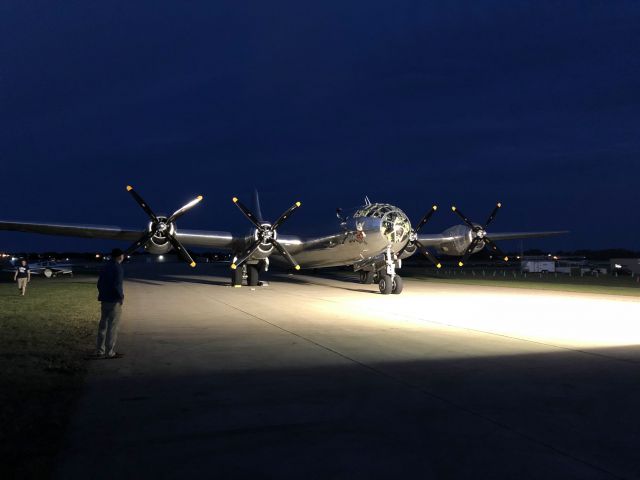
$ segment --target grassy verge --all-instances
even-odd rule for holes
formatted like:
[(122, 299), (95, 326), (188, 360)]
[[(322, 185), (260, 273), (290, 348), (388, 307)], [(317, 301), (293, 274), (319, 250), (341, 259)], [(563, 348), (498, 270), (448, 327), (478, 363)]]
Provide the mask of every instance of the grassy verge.
[(75, 400), (79, 395), (86, 368), (85, 355), (92, 349), (99, 310), (94, 282), (75, 279), (61, 279), (47, 280), (35, 278), (30, 283), (25, 297), (19, 296), (16, 284), (0, 283), (0, 423), (0, 478), (46, 478), (50, 474), (53, 460), (61, 444), (68, 418)]

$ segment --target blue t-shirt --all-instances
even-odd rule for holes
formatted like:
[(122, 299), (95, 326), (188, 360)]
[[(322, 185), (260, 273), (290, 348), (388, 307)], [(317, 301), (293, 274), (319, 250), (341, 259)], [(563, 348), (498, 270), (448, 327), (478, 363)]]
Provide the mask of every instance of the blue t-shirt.
[(21, 263), (17, 268), (17, 278), (27, 278), (30, 270), (28, 264), (24, 267)]

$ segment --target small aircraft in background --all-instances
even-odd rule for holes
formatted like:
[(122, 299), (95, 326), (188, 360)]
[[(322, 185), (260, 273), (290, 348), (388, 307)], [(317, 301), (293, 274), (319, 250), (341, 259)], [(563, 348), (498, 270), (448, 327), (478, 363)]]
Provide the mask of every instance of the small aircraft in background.
[(150, 253), (162, 255), (172, 250), (192, 267), (197, 265), (183, 245), (219, 249), (231, 252), (231, 284), (240, 287), (246, 273), (248, 285), (258, 285), (260, 273), (267, 270), (271, 260), (300, 270), (301, 265), (310, 269), (340, 266), (352, 266), (355, 272), (360, 272), (360, 282), (368, 284), (376, 282), (382, 294), (400, 294), (403, 289), (402, 279), (396, 271), (402, 267), (402, 261), (419, 251), (439, 269), (442, 265), (431, 249), (440, 255), (461, 256), (458, 265), (463, 267), (470, 255), (486, 248), (505, 263), (510, 260), (500, 249), (494, 241), (525, 238), (544, 237), (568, 233), (564, 231), (488, 233), (487, 228), (493, 221), (503, 204), (497, 203), (484, 224), (474, 223), (455, 206), (451, 209), (463, 222), (439, 233), (427, 234), (420, 232), (436, 211), (438, 206), (433, 205), (414, 228), (406, 214), (398, 207), (384, 203), (371, 203), (367, 197), (364, 205), (349, 212), (337, 211), (338, 223), (327, 234), (310, 238), (279, 234), (278, 230), (302, 203), (296, 202), (273, 222), (266, 221), (262, 215), (258, 196), (255, 192), (253, 212), (235, 197), (231, 200), (253, 226), (249, 233), (239, 235), (224, 231), (178, 230), (175, 222), (203, 199), (200, 195), (169, 216), (157, 215), (130, 185), (127, 190), (150, 219), (143, 229), (126, 229), (122, 227), (0, 221), (0, 230), (8, 230), (77, 237), (97, 238), (133, 242), (125, 252), (129, 254), (142, 247)]

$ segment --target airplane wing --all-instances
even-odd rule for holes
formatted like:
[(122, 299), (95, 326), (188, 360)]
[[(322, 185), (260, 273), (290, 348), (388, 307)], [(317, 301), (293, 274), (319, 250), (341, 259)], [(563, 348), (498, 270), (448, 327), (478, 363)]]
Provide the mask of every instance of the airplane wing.
[(114, 226), (77, 225), (52, 223), (19, 222), (7, 221), (0, 221), (0, 230), (15, 231), (53, 235), (90, 238), (95, 238), (130, 241), (136, 241), (144, 232), (137, 230), (129, 230)]
[[(93, 238), (132, 242), (138, 240), (147, 230), (128, 229), (116, 226), (75, 225), (71, 224), (26, 222), (0, 221), (0, 230), (15, 231), (73, 237)], [(214, 248), (228, 249), (244, 243), (244, 238), (233, 237), (232, 233), (226, 232), (191, 230), (178, 230), (175, 235), (184, 245)]]
[[(495, 233), (491, 232), (488, 236), (494, 241), (533, 238), (541, 238), (561, 235), (570, 233), (568, 231), (541, 231), (537, 232), (513, 232)], [(457, 237), (442, 233), (438, 234), (418, 234), (418, 241), (426, 247), (437, 247), (443, 244), (455, 241)]]
[(489, 233), (490, 238), (497, 241), (502, 240), (524, 239), (529, 238), (541, 238), (561, 235), (570, 233), (568, 231), (542, 231), (540, 232), (520, 232), (498, 233)]

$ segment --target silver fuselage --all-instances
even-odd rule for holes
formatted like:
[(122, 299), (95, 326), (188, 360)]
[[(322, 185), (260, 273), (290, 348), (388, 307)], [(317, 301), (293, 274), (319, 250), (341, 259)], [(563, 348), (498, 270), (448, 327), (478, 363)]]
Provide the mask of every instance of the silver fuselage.
[[(348, 265), (369, 264), (389, 249), (394, 253), (399, 252), (408, 241), (411, 230), (411, 225), (409, 220), (402, 210), (394, 206), (386, 204), (371, 204), (357, 209), (338, 226), (339, 231), (325, 236), (310, 238), (304, 238), (282, 235), (278, 237), (281, 242), (300, 264), (304, 268), (317, 268)], [(285, 260), (274, 252), (269, 259), (278, 264)], [(406, 251), (402, 257), (408, 257), (414, 251)]]

